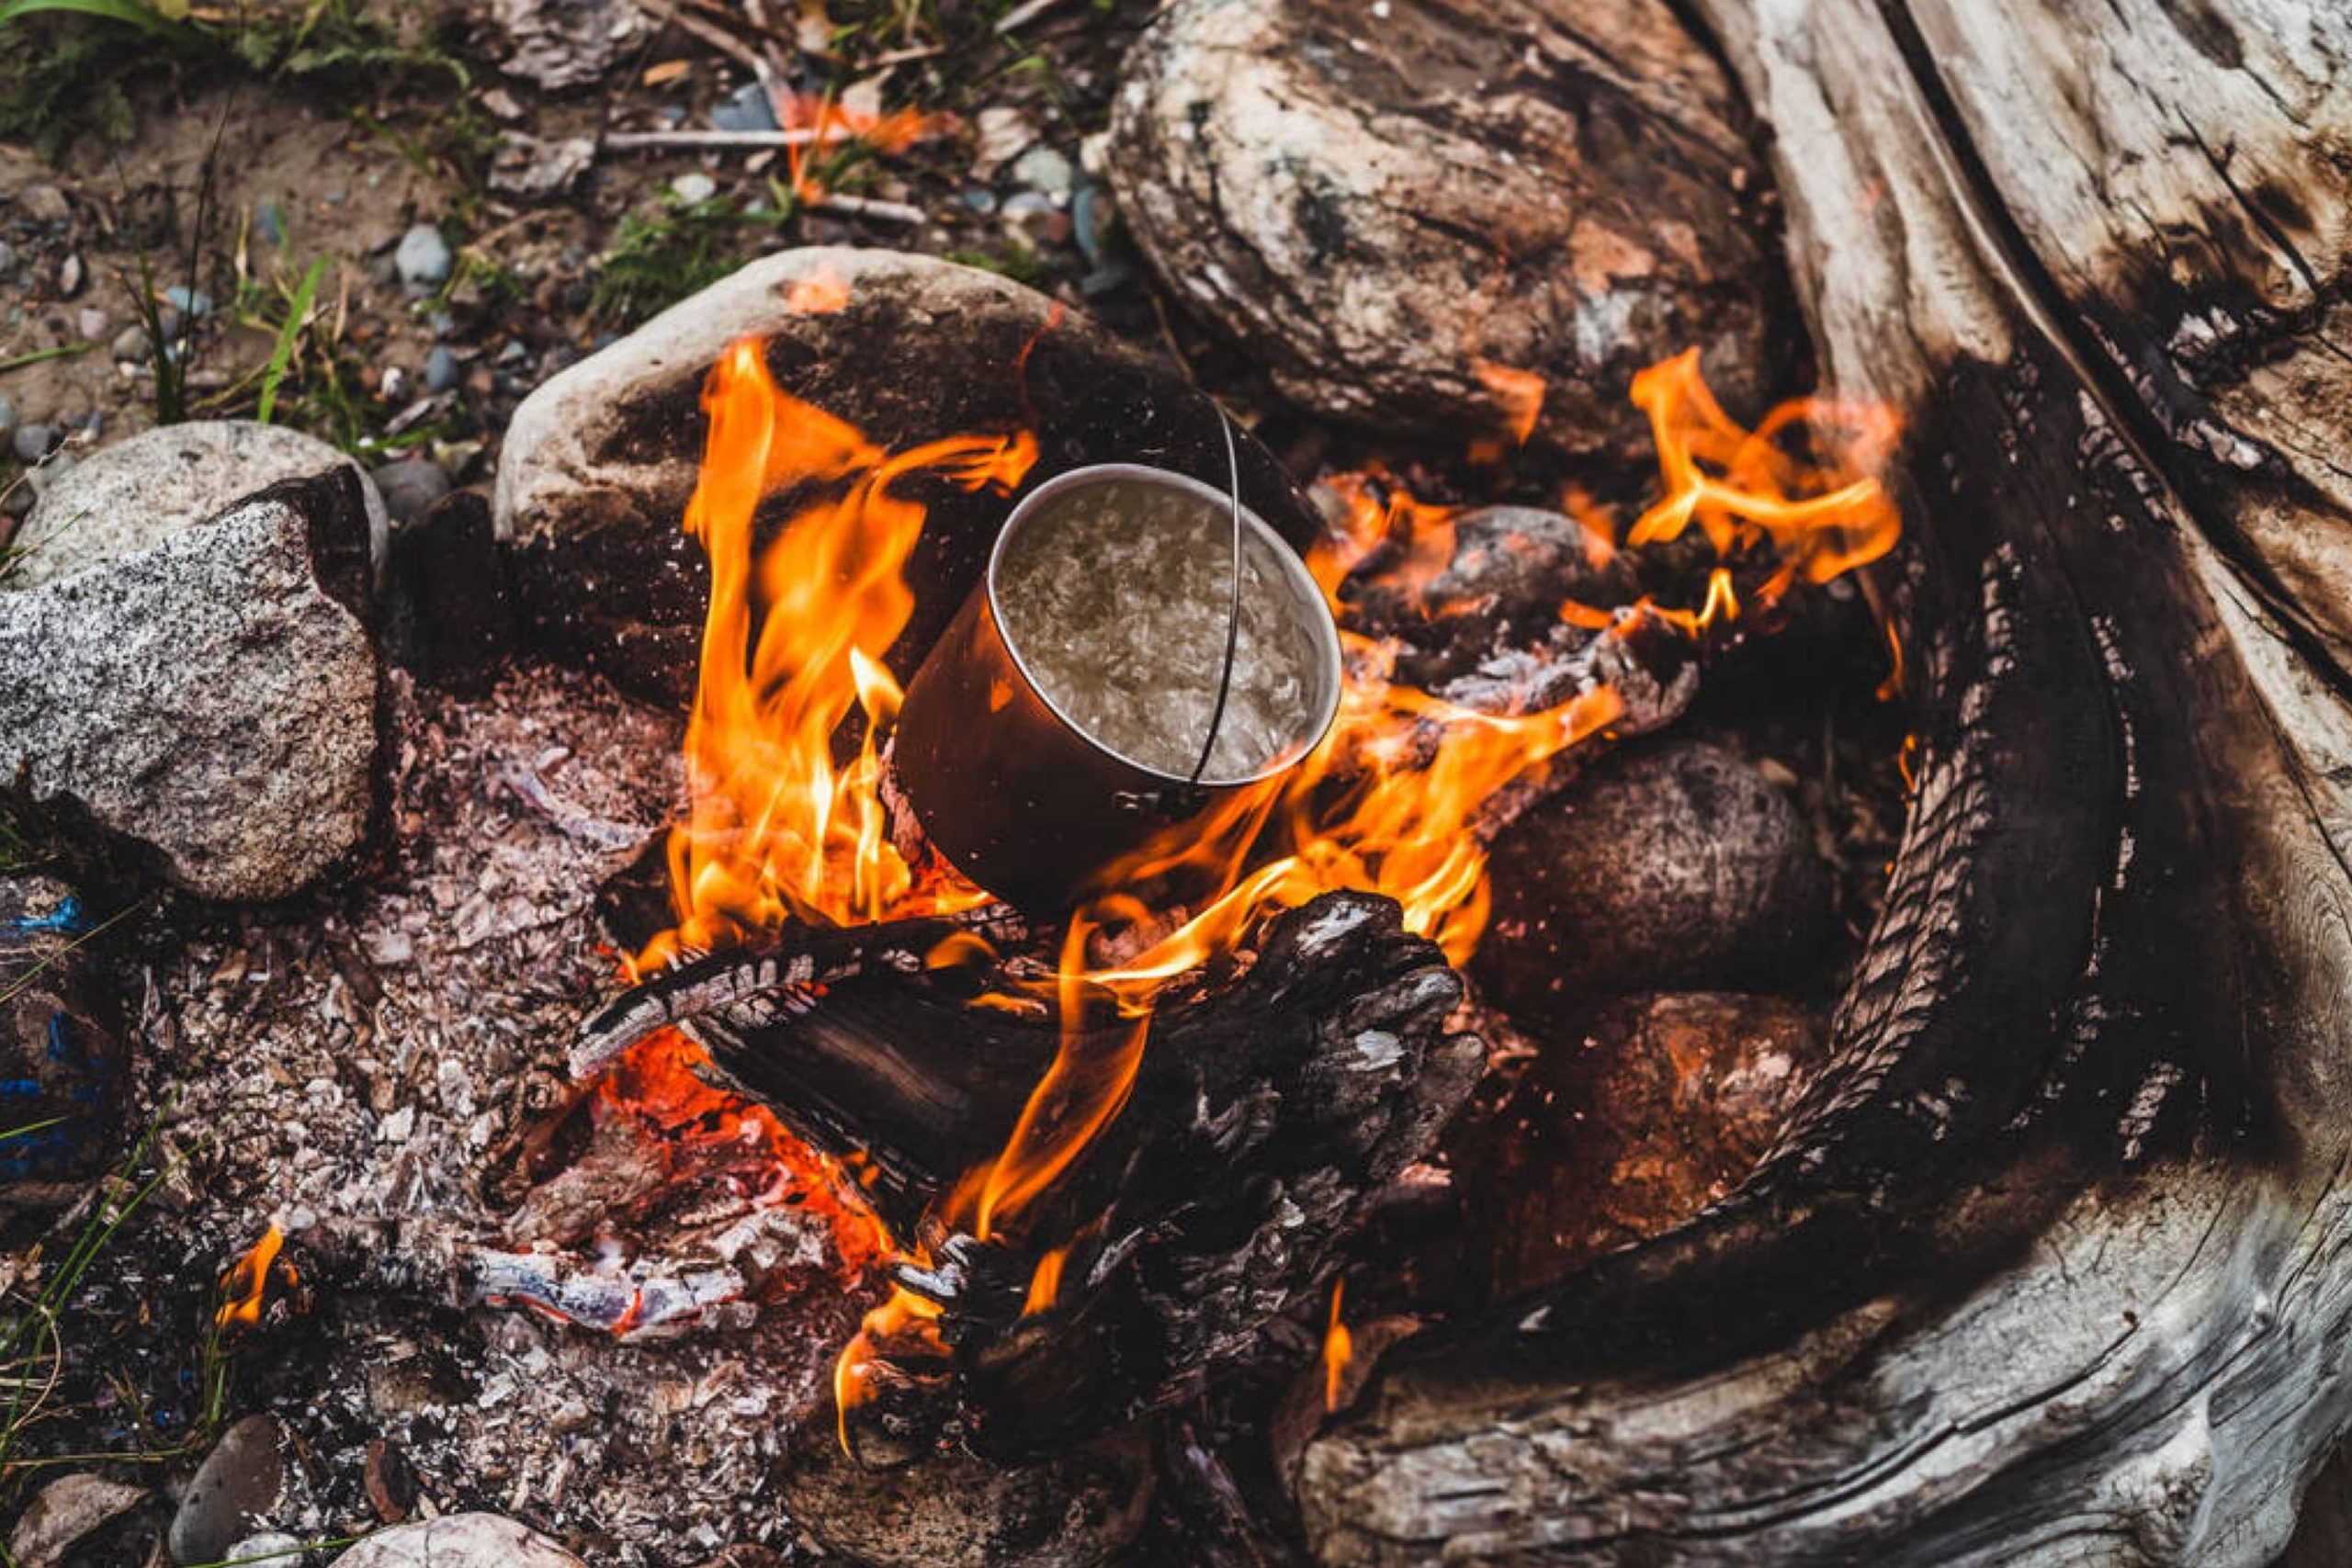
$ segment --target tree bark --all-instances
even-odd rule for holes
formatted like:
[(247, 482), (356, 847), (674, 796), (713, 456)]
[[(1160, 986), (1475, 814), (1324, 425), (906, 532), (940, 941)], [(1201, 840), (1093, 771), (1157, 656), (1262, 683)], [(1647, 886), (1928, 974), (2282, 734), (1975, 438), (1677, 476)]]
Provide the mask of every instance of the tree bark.
[(1694, 1223), (1493, 1315), (1413, 1341), (1289, 1466), (1308, 1540), (1325, 1562), (2268, 1562), (2287, 1543), (2298, 1495), (2352, 1418), (2340, 1348), (2352, 1321), (2344, 998), (2352, 994), (2352, 572), (2342, 446), (2351, 362), (2337, 344), (2351, 186), (2351, 18), (2328, 6), (2202, 0), (1701, 0), (1703, 17), (1774, 138), (1793, 270), (1830, 382), (1904, 408), (1909, 540), (1896, 592), (1916, 677), (1918, 791), (1884, 914), (1837, 1021), (1833, 1064), (1755, 1178)]

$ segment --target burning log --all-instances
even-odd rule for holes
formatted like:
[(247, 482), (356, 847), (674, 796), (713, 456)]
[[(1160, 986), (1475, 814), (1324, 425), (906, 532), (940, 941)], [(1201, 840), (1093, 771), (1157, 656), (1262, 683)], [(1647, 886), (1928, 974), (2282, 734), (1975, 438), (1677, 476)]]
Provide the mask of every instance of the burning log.
[[(849, 1162), (894, 1234), (922, 1236), (933, 1264), (900, 1266), (897, 1282), (927, 1304), (923, 1344), (886, 1347), (909, 1363), (886, 1375), (892, 1391), (850, 1412), (847, 1438), (868, 1460), (910, 1459), (952, 1432), (975, 1450), (1011, 1459), (1052, 1451), (1183, 1393), (1256, 1348), (1260, 1333), (1315, 1297), (1368, 1201), (1426, 1150), (1474, 1082), (1483, 1055), (1476, 1040), (1445, 1028), (1461, 989), (1435, 947), (1401, 931), (1393, 904), (1337, 893), (1274, 920), (1246, 973), (1161, 1008), (1121, 1116), (1055, 1178), (1012, 1237), (944, 1228), (934, 1218), (960, 1179), (1006, 1145), (1063, 1042), (1052, 1022), (969, 1011), (959, 996), (922, 994), (907, 971), (954, 926), (943, 921), (803, 934), (827, 955), (729, 954), (689, 965), (642, 988), (590, 1026), (577, 1061), (591, 1066), (645, 1029), (676, 1025), (708, 1048), (715, 1068), (753, 1094), (816, 1147)], [(1107, 1041), (1080, 1045), (1080, 1055), (1108, 1054)]]
[(1876, 1561), (2268, 1562), (2286, 1543), (2296, 1495), (2342, 1433), (2348, 1404), (2335, 1355), (2352, 1296), (2341, 1234), (2347, 1171), (2340, 1046), (2352, 965), (2341, 842), (2352, 604), (2324, 560), (2341, 529), (2342, 489), (2306, 432), (2341, 432), (2345, 371), (2319, 325), (2340, 286), (2352, 186), (2324, 152), (2352, 123), (2338, 61), (2352, 37), (2327, 8), (2126, 6), (2096, 51), (2075, 47), (2080, 17), (2037, 4), (1756, 6), (1702, 6), (1776, 138), (1798, 279), (1834, 380), (1904, 408), (1918, 549), (1903, 587), (1919, 739), (1915, 808), (1881, 922), (1837, 1019), (1828, 1069), (1756, 1175), (1687, 1226), (1396, 1352), (1356, 1405), (1290, 1456), (1289, 1472), (1314, 1552), (1326, 1562)]

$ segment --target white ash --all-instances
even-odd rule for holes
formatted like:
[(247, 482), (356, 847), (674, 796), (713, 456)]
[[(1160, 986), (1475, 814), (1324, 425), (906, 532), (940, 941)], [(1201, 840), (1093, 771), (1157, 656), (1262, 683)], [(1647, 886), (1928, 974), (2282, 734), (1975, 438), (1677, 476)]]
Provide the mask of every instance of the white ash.
[[(1028, 673), (1055, 705), (1093, 740), (1139, 765), (1173, 776), (1190, 778), (1206, 741), (1225, 667), (1232, 595), (1230, 516), (1224, 509), (1161, 486), (1114, 481), (1070, 491), (1030, 514), (999, 562), (995, 590), (1006, 636)], [(1279, 758), (1309, 743), (1320, 645), (1300, 607), (1275, 547), (1245, 531), (1243, 585), (1230, 692), (1205, 775), (1207, 782), (1236, 782), (1261, 774)]]
[[(563, 1054), (580, 1020), (619, 987), (591, 901), (628, 852), (601, 847), (613, 823), (654, 832), (672, 816), (682, 786), (679, 719), (634, 706), (594, 678), (526, 666), (478, 702), (396, 692), (399, 764), (389, 863), (343, 890), (242, 914), (178, 909), (147, 926), (140, 1116), (164, 1106), (164, 1145), (195, 1156), (94, 1269), (79, 1301), (105, 1371), (171, 1393), (196, 1356), (219, 1273), (275, 1219), (289, 1231), (288, 1258), (302, 1258), (306, 1231), (377, 1220), (525, 1249), (539, 1213), (518, 1173), (524, 1142), (563, 1103)], [(303, 1517), (267, 1523), (312, 1540), (376, 1527), (363, 1482), (370, 1439), (393, 1443), (418, 1473), (425, 1512), (488, 1508), (519, 1519), (601, 1564), (651, 1568), (706, 1562), (715, 1541), (794, 1550), (797, 1531), (774, 1500), (768, 1477), (866, 1301), (824, 1261), (815, 1222), (699, 1192), (656, 1244), (629, 1231), (627, 1207), (614, 1205), (624, 1246), (683, 1273), (726, 1255), (773, 1270), (766, 1306), (738, 1303), (684, 1339), (630, 1344), (515, 1311), (453, 1307), (451, 1280), (421, 1275), (410, 1290), (338, 1290), (322, 1280), (306, 1315), (280, 1303), (234, 1343), (232, 1416), (267, 1407), (300, 1437), (324, 1477)], [(544, 789), (516, 791), (517, 770), (531, 770)], [(594, 1258), (601, 1237), (563, 1244)]]

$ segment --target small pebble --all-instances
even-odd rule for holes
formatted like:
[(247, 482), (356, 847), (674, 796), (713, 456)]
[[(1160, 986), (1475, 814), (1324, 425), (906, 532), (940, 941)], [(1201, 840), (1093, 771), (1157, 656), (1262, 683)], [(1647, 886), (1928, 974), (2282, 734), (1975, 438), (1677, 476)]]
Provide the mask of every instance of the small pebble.
[(424, 378), (427, 389), (435, 392), (444, 391), (457, 384), (460, 375), (459, 364), (454, 353), (446, 345), (437, 344), (429, 352), (424, 369)]
[(400, 241), (392, 260), (401, 282), (423, 292), (437, 287), (448, 278), (454, 262), (450, 249), (437, 229), (425, 223), (412, 227)]
[(1051, 147), (1032, 147), (1014, 160), (1012, 168), (1012, 175), (1023, 185), (1054, 197), (1067, 197), (1074, 186), (1075, 170), (1069, 159)]
[(95, 410), (82, 422), (82, 432), (94, 441), (103, 434), (105, 417), (102, 411)]
[(717, 183), (707, 175), (695, 170), (680, 175), (671, 182), (671, 189), (679, 201), (688, 205), (693, 205), (710, 199), (717, 192)]
[(94, 306), (85, 306), (77, 312), (76, 321), (79, 336), (85, 340), (95, 341), (104, 338), (111, 329), (110, 318), (105, 310)]
[(47, 423), (28, 423), (17, 427), (13, 435), (12, 450), (19, 462), (28, 464), (39, 462), (55, 447), (62, 437), (58, 430)]
[(153, 344), (145, 327), (134, 323), (115, 336), (110, 346), (110, 353), (114, 360), (120, 363), (145, 364), (149, 358)]
[(384, 502), (387, 513), (394, 523), (406, 523), (418, 517), (452, 489), (449, 475), (429, 458), (412, 456), (377, 468), (372, 476)]
[(17, 414), (12, 403), (6, 397), (0, 397), (0, 441), (12, 442), (17, 427)]
[(527, 346), (520, 338), (508, 340), (497, 355), (496, 363), (505, 367), (520, 364), (527, 358), (529, 351)]
[(58, 276), (58, 285), (61, 297), (70, 299), (78, 294), (85, 279), (85, 269), (82, 259), (77, 253), (68, 254), (61, 265)]
[(265, 197), (257, 203), (254, 211), (254, 233), (267, 245), (283, 245), (287, 236), (287, 216), (284, 207), (277, 198)]
[(185, 286), (174, 286), (164, 290), (164, 299), (175, 309), (188, 317), (202, 319), (209, 315), (215, 305), (209, 295), (200, 290), (192, 290)]
[(1039, 251), (1069, 239), (1073, 227), (1070, 217), (1042, 193), (1024, 190), (1005, 200), (1001, 210), (1008, 231)]
[(380, 395), (385, 401), (397, 404), (406, 403), (411, 390), (409, 373), (399, 366), (390, 366), (383, 370), (379, 384)]
[(1102, 197), (1100, 187), (1090, 182), (1082, 182), (1075, 190), (1070, 208), (1074, 241), (1090, 266), (1100, 269), (1103, 263), (1102, 238), (1108, 204)]
[(63, 194), (55, 185), (38, 183), (24, 187), (17, 194), (17, 204), (27, 217), (37, 222), (54, 223), (65, 221), (70, 216), (70, 207)]
[(713, 107), (710, 118), (715, 129), (734, 131), (771, 130), (780, 129), (772, 103), (765, 90), (756, 82), (745, 84)]
[(967, 208), (978, 214), (986, 215), (996, 211), (999, 202), (995, 193), (986, 188), (975, 187), (962, 192), (962, 201)]

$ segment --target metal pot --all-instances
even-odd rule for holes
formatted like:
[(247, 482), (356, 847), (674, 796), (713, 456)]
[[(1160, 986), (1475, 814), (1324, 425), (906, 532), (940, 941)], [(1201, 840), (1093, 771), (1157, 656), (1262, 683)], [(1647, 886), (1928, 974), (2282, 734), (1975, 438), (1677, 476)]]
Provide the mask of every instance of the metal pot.
[[(973, 882), (1037, 914), (1067, 910), (1097, 886), (1103, 873), (1170, 829), (1195, 823), (1242, 791), (1261, 790), (1304, 758), (1323, 737), (1336, 716), (1340, 692), (1340, 649), (1328, 606), (1302, 561), (1267, 524), (1226, 494), (1184, 475), (1138, 465), (1109, 464), (1074, 469), (1042, 484), (1017, 505), (995, 541), (986, 573), (912, 678), (899, 715), (891, 753), (898, 785), (933, 846)], [(1126, 526), (1136, 514), (1166, 516), (1172, 502), (1224, 527), (1235, 513), (1261, 592), (1247, 605), (1254, 626), (1273, 616), (1264, 639), (1301, 653), (1299, 711), (1272, 754), (1230, 775), (1205, 765), (1212, 729), (1182, 739), (1204, 761), (1188, 771), (1136, 760), (1102, 740), (1052, 697), (1023, 649), (1036, 651), (1049, 627), (1023, 622), (1039, 612), (1003, 601), (1006, 562), (1034, 531), (1066, 528), (1075, 518)], [(1235, 674), (1222, 663), (1167, 671), (1170, 692), (1198, 691)]]

